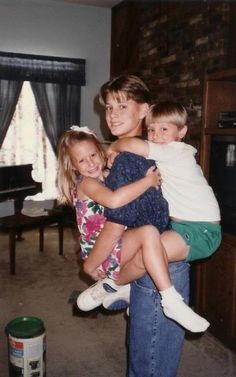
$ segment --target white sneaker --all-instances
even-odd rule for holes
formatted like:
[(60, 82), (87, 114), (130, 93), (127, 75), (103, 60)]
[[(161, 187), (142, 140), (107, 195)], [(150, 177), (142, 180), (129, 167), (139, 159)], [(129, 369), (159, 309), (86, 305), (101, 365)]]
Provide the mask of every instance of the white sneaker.
[[(111, 292), (106, 295), (105, 296), (102, 302), (103, 307), (109, 310), (119, 310), (127, 308), (129, 304), (130, 290), (130, 284), (126, 284), (128, 285), (124, 285), (120, 286), (116, 285), (116, 291)], [(106, 286), (106, 282), (104, 285)]]
[(107, 294), (107, 292), (104, 288), (103, 285), (106, 280), (109, 280), (107, 278), (100, 280), (91, 286), (80, 294), (77, 299), (77, 305), (81, 311), (89, 311), (101, 305), (103, 300)]

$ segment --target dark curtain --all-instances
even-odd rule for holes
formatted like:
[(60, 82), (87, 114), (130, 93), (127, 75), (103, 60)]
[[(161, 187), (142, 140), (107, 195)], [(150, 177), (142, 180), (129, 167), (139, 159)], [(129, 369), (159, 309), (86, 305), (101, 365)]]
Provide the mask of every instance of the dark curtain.
[(79, 124), (80, 116), (80, 108), (81, 86), (85, 84), (85, 59), (75, 59), (35, 55), (20, 54), (0, 52), (0, 145), (2, 144), (14, 112), (19, 96), (23, 81), (30, 81), (39, 111), (43, 121), (43, 124), (54, 151), (56, 152), (57, 144), (61, 134), (73, 124)]
[(0, 52), (0, 79), (9, 80), (29, 81), (34, 82), (66, 83), (80, 85), (80, 86), (85, 85), (85, 59), (76, 59), (47, 56), (20, 54)]
[(0, 146), (1, 146), (3, 142), (9, 126), (16, 107), (16, 106), (20, 93), (23, 83), (23, 81), (1, 80), (0, 81)]
[(77, 85), (53, 83), (49, 83), (31, 82), (31, 86), (35, 97), (38, 109), (42, 119), (45, 130), (55, 153), (56, 153), (58, 141), (63, 132), (69, 128), (73, 124), (79, 124), (80, 118), (80, 105), (81, 87)]

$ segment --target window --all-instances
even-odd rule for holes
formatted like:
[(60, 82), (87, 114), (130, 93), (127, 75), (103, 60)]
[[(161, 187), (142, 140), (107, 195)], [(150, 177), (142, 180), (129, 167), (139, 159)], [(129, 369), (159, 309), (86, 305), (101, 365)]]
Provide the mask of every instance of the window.
[[(0, 52), (0, 103), (2, 114), (0, 125), (0, 165), (12, 165), (29, 163), (33, 165), (33, 171), (32, 178), (36, 181), (42, 182), (43, 193), (33, 198), (39, 200), (53, 199), (57, 197), (55, 182), (56, 172), (56, 160), (55, 153), (60, 136), (67, 130), (70, 125), (80, 123), (80, 108), (81, 86), (85, 85), (85, 59), (80, 59), (11, 53), (7, 52)], [(23, 82), (23, 87), (19, 98), (19, 92)]]
[(57, 196), (57, 192), (55, 183), (56, 173), (56, 157), (49, 140), (44, 129), (41, 118), (38, 111), (34, 96), (29, 82), (24, 82), (20, 96), (10, 125), (0, 151), (0, 165), (17, 165), (29, 163), (33, 165), (32, 178), (38, 182), (42, 182), (42, 186), (43, 192), (38, 194), (33, 197), (34, 200), (40, 200), (55, 199)]

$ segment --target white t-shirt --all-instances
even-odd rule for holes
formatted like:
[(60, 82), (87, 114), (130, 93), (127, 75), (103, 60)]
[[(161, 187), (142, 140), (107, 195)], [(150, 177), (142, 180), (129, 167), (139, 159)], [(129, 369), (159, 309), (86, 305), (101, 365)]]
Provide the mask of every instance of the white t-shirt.
[(168, 144), (156, 144), (152, 142), (148, 142), (149, 146), (149, 153), (147, 158), (155, 160), (162, 177), (162, 187), (163, 195), (169, 204), (170, 216), (183, 220), (190, 221), (206, 221), (211, 222), (216, 221), (220, 221), (220, 212), (218, 204), (213, 191), (203, 174), (202, 170), (195, 160), (196, 149), (190, 145), (182, 142), (172, 142)]

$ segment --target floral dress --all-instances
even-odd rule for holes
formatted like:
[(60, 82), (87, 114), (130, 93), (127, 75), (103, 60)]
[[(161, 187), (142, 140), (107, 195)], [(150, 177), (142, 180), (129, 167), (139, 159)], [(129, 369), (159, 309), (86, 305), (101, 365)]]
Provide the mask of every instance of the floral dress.
[[(82, 200), (75, 197), (74, 202), (76, 211), (76, 215), (77, 225), (80, 233), (80, 237), (81, 255), (82, 259), (86, 259), (89, 255), (103, 227), (106, 220), (104, 213), (104, 207), (98, 204), (90, 199)], [(121, 240), (120, 240), (108, 257), (99, 267), (107, 276), (115, 280), (117, 280), (120, 269), (121, 245)]]

